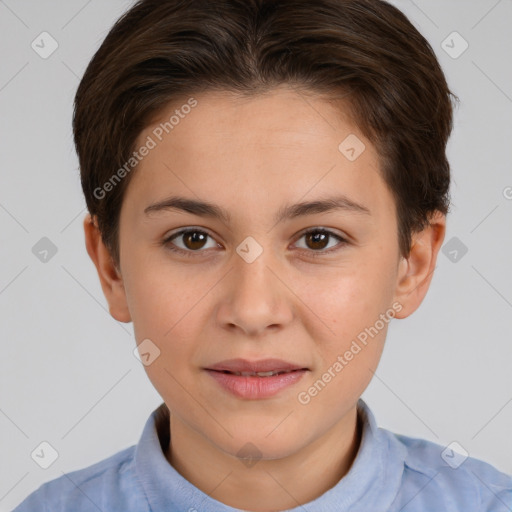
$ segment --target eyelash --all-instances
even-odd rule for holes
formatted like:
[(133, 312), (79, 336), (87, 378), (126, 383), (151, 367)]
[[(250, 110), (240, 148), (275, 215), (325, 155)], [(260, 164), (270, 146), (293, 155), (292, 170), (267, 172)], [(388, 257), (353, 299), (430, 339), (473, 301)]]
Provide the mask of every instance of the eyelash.
[[(333, 248), (326, 250), (319, 250), (317, 251), (305, 249), (307, 252), (311, 253), (310, 256), (314, 258), (330, 254), (339, 250), (349, 243), (346, 239), (329, 230), (322, 228), (313, 228), (315, 229), (310, 229), (302, 233), (301, 235), (296, 241), (300, 240), (303, 237), (311, 233), (319, 233), (327, 235), (338, 240), (339, 244)], [(171, 241), (183, 234), (198, 232), (212, 238), (207, 232), (199, 229), (192, 229), (188, 228), (179, 231), (173, 234), (162, 241), (162, 245), (171, 251), (188, 257), (194, 257), (196, 253), (205, 252), (202, 250), (184, 250), (175, 246)]]

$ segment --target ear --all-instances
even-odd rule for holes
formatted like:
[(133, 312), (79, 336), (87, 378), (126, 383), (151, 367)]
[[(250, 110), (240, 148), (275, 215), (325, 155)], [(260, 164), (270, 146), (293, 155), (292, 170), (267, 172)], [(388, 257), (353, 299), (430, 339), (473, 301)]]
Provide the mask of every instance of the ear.
[(394, 299), (402, 304), (403, 309), (395, 314), (396, 318), (406, 318), (417, 309), (425, 297), (430, 285), (436, 265), (437, 257), (445, 236), (446, 226), (446, 216), (437, 210), (430, 218), (430, 225), (420, 232), (413, 234), (411, 244), (411, 250), (408, 258), (401, 258), (398, 273)]
[(121, 322), (131, 322), (131, 317), (128, 308), (123, 280), (120, 272), (116, 266), (110, 252), (104, 244), (95, 218), (94, 220), (88, 213), (83, 222), (84, 227), (86, 248), (89, 255), (96, 267), (103, 292), (107, 300), (109, 307), (109, 311), (112, 317)]

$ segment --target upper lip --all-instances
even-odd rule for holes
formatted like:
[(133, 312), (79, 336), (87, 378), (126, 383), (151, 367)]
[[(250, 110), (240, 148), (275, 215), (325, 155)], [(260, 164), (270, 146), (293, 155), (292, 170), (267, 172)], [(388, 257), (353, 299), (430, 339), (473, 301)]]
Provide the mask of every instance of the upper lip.
[(299, 370), (304, 369), (309, 369), (303, 366), (278, 359), (266, 359), (253, 361), (237, 358), (222, 361), (206, 368), (208, 370), (239, 372), (251, 372), (256, 373), (258, 372)]

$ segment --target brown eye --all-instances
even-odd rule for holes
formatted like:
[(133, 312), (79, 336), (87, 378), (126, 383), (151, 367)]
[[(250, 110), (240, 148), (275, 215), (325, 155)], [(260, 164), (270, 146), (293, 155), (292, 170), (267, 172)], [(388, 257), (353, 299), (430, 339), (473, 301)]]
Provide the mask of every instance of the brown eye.
[(184, 244), (188, 249), (195, 250), (201, 249), (204, 245), (208, 236), (205, 233), (196, 231), (190, 231), (183, 234), (183, 238), (182, 239)]
[(306, 244), (311, 248), (316, 250), (320, 249), (324, 249), (326, 247), (329, 240), (329, 236), (323, 232), (310, 232), (305, 235)]
[[(329, 254), (336, 251), (348, 243), (349, 242), (342, 237), (329, 230), (317, 228), (305, 232), (298, 240), (305, 239), (305, 247), (301, 247), (309, 250), (308, 253), (313, 257)], [(331, 244), (333, 241), (338, 243)]]
[(210, 238), (212, 245), (209, 247), (217, 247), (218, 245), (208, 233), (198, 229), (186, 229), (178, 232), (163, 240), (162, 244), (171, 251), (186, 255), (194, 255), (194, 252), (201, 253), (206, 252), (201, 249), (207, 248), (208, 239)]

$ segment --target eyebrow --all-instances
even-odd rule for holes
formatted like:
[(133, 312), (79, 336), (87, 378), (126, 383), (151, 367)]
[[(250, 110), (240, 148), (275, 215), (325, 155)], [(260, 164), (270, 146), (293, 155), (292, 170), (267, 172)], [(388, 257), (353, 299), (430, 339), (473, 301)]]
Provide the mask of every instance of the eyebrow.
[[(354, 201), (343, 195), (339, 195), (313, 201), (287, 205), (279, 209), (274, 218), (274, 222), (277, 223), (287, 219), (293, 219), (298, 217), (321, 213), (326, 213), (339, 210), (360, 214), (371, 215), (371, 211), (365, 206)], [(173, 210), (179, 210), (187, 212), (197, 216), (218, 219), (229, 225), (232, 216), (223, 208), (210, 202), (191, 199), (179, 196), (173, 196), (150, 205), (144, 209), (144, 213), (148, 215), (154, 212)]]

